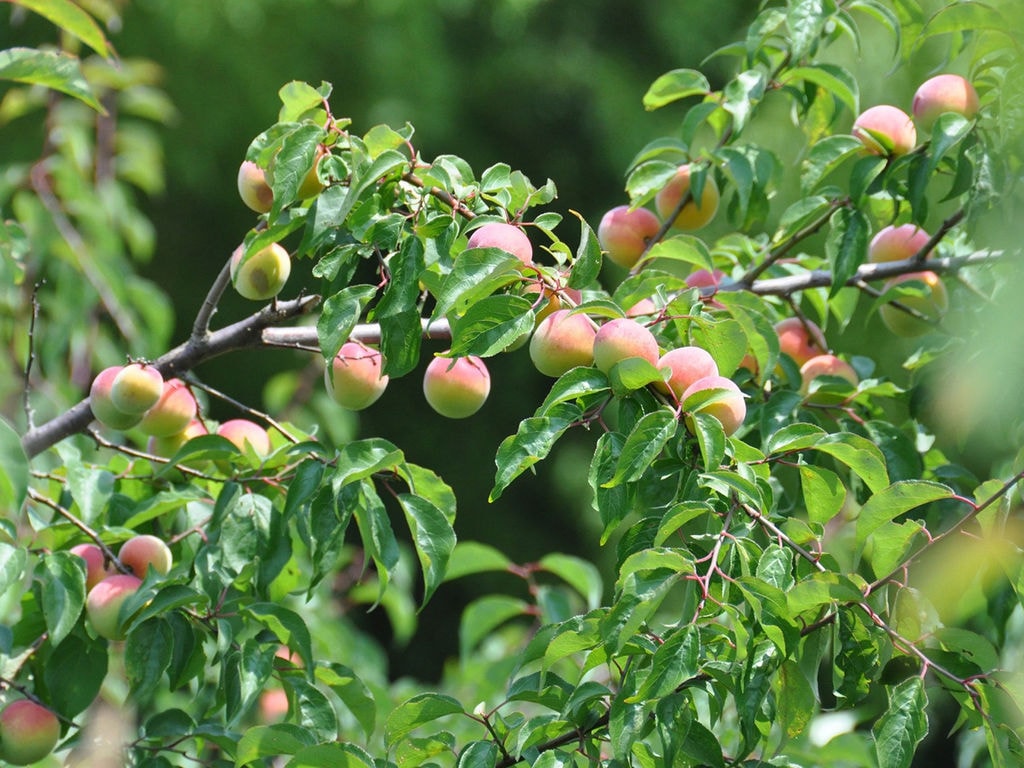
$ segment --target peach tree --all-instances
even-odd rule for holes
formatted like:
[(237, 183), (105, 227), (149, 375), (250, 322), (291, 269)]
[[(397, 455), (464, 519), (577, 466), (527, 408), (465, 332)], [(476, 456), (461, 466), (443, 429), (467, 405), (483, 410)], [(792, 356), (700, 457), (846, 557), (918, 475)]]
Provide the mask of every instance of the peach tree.
[[(255, 219), (192, 314), (188, 336), (172, 347), (167, 299), (136, 273), (154, 238), (135, 196), (161, 186), (153, 126), (171, 111), (144, 62), (118, 59), (103, 30), (103, 7), (58, 0), (13, 0), (57, 25), (66, 49), (19, 47), (0, 52), (5, 121), (44, 114), (45, 142), (34, 163), (7, 165), (0, 190), (5, 362), (0, 461), (0, 688), (0, 758), (17, 765), (106, 758), (133, 765), (436, 766), (910, 766), (930, 738), (965, 765), (1011, 766), (1024, 760), (1021, 669), (1020, 412), (1011, 401), (1020, 339), (1010, 315), (1021, 243), (1013, 238), (1022, 154), (1022, 16), (1013, 4), (807, 0), (759, 3), (743, 39), (716, 52), (734, 73), (721, 84), (688, 67), (657, 76), (642, 107), (678, 111), (678, 131), (636, 148), (618, 207), (594, 219), (555, 210), (555, 182), (536, 183), (503, 163), (478, 172), (457, 155), (421, 156), (412, 127), (358, 126), (336, 112), (330, 84), (286, 83), (277, 121), (239, 150), (238, 194)], [(336, 413), (387, 406), (389, 381), (422, 376), (426, 404), (469, 428), (488, 413), (489, 359), (507, 354), (551, 383), (495, 449), (492, 515), (508, 489), (571, 434), (584, 436), (593, 535), (612, 552), (606, 569), (566, 551), (516, 563), (491, 542), (458, 539), (459, 480), (408, 460), (398, 443), (374, 435), (336, 439)], [(396, 637), (412, 636), (418, 608), (443, 596), (452, 580), (511, 573), (526, 589), (486, 595), (463, 607), (457, 658), (435, 684), (388, 679), (380, 645), (355, 627), (352, 611), (381, 607)], [(202, 364), (249, 348), (303, 352), (323, 394), (285, 417), (204, 383)], [(929, 74), (891, 105), (865, 98), (878, 57), (896, 80), (926, 59)], [(1004, 435), (981, 470), (956, 458), (973, 452), (979, 423)], [(253, 312), (220, 325), (217, 311), (229, 290), (252, 301)], [(1003, 361), (1010, 394), (984, 381), (994, 353)], [(236, 411), (219, 424), (209, 414), (214, 400)]]

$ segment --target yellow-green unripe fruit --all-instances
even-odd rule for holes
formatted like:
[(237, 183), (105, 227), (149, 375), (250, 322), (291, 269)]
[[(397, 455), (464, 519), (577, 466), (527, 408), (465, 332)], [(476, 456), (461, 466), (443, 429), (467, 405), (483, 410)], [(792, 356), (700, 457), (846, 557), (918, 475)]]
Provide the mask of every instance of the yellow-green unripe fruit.
[(807, 396), (812, 382), (819, 376), (832, 376), (844, 379), (854, 386), (858, 384), (859, 378), (850, 364), (831, 354), (822, 354), (811, 358), (802, 365), (800, 371), (802, 379), (800, 393)]
[(122, 368), (113, 379), (110, 388), (110, 398), (113, 405), (123, 413), (141, 415), (156, 404), (163, 392), (164, 382), (162, 375), (155, 367), (139, 363), (133, 363)]
[(435, 357), (428, 365), (424, 375), (423, 386), (424, 395), (431, 408), (441, 415), (453, 419), (465, 418), (474, 414), (482, 407), (489, 394), (491, 381), (489, 371), (481, 358), (474, 356), (452, 358)]
[(655, 388), (664, 394), (671, 394), (677, 401), (682, 402), (685, 390), (697, 380), (712, 376), (718, 376), (719, 372), (717, 364), (711, 355), (702, 348), (694, 346), (685, 346), (668, 351), (658, 359), (657, 366), (660, 370), (669, 369), (669, 377), (667, 381), (655, 382)]
[(489, 247), (499, 248), (515, 256), (526, 266), (533, 266), (533, 249), (529, 239), (522, 229), (509, 223), (493, 222), (484, 225), (472, 232), (468, 240), (466, 249)]
[[(671, 224), (673, 228), (686, 231), (699, 229), (709, 223), (715, 215), (719, 201), (719, 192), (717, 184), (713, 176), (709, 173), (706, 177), (699, 201), (691, 195)], [(657, 194), (655, 198), (655, 206), (661, 219), (668, 219), (691, 190), (691, 165), (687, 164), (679, 167), (676, 173)]]
[(145, 434), (156, 437), (168, 437), (182, 432), (197, 415), (197, 403), (194, 396), (180, 379), (171, 379), (164, 383), (163, 391), (157, 403), (146, 411), (138, 426)]
[(220, 424), (217, 430), (217, 434), (227, 439), (237, 447), (239, 451), (244, 452), (247, 443), (257, 455), (261, 457), (268, 455), (271, 450), (271, 441), (266, 429), (254, 422), (244, 419), (231, 419)]
[(921, 271), (900, 275), (884, 284), (886, 290), (901, 283), (912, 281), (922, 282), (926, 291), (921, 295), (907, 295), (896, 299), (901, 305), (917, 311), (931, 322), (920, 319), (890, 304), (883, 305), (879, 310), (879, 314), (886, 327), (896, 335), (904, 337), (915, 337), (926, 333), (933, 328), (933, 322), (938, 320), (945, 314), (949, 303), (947, 289), (937, 274), (931, 271)]
[(135, 535), (123, 543), (118, 553), (118, 558), (122, 564), (131, 569), (132, 573), (139, 578), (144, 578), (150, 567), (160, 575), (164, 575), (170, 570), (173, 563), (173, 558), (169, 547), (162, 539), (149, 534)]
[(231, 281), (239, 294), (248, 299), (259, 301), (271, 299), (282, 290), (290, 275), (291, 261), (287, 250), (278, 243), (272, 243), (253, 254), (243, 262), (244, 249), (241, 245), (233, 252), (231, 260)]
[(119, 612), (124, 601), (136, 592), (141, 584), (141, 580), (135, 576), (127, 574), (117, 574), (105, 578), (89, 591), (86, 601), (86, 614), (94, 631), (98, 636), (111, 640), (120, 640), (125, 638), (119, 627)]
[(915, 147), (917, 140), (916, 128), (910, 116), (898, 108), (890, 105), (878, 105), (869, 108), (860, 114), (855, 121), (851, 133), (860, 140), (869, 154), (884, 156), (899, 156), (907, 154)]
[[(702, 378), (694, 382), (685, 390), (680, 398), (680, 402), (685, 402), (688, 398), (697, 393), (708, 390), (718, 390), (722, 391), (722, 396), (699, 407), (697, 411), (712, 415), (721, 423), (726, 436), (732, 435), (742, 424), (746, 415), (746, 406), (742, 392), (732, 380), (725, 377), (715, 375)], [(688, 427), (693, 429), (688, 419)]]
[(27, 699), (19, 699), (8, 704), (0, 714), (0, 760), (9, 764), (20, 766), (32, 764), (41, 760), (52, 752), (60, 738), (60, 724), (56, 716), (51, 710)]
[(615, 364), (624, 359), (634, 357), (645, 359), (653, 365), (658, 365), (659, 351), (657, 340), (648, 328), (632, 318), (617, 318), (607, 321), (598, 329), (593, 341), (593, 355), (595, 367), (607, 374)]
[(570, 310), (559, 310), (554, 312), (539, 323), (531, 338), (529, 349), (530, 357), (538, 371), (547, 376), (558, 377), (574, 367), (592, 365), (594, 361), (594, 339), (597, 331), (588, 317), (583, 314), (570, 314)]
[(605, 213), (599, 224), (597, 234), (602, 248), (612, 262), (629, 269), (635, 265), (648, 246), (648, 242), (656, 236), (661, 226), (659, 219), (649, 210), (645, 208), (632, 209), (628, 206), (622, 205), (613, 208)]
[(237, 179), (238, 192), (245, 205), (257, 213), (268, 213), (273, 205), (273, 193), (267, 181), (265, 172), (254, 162), (246, 160), (240, 166)]
[(343, 344), (331, 365), (325, 372), (325, 384), (328, 392), (334, 401), (346, 409), (357, 411), (369, 407), (381, 397), (387, 386), (390, 377), (382, 373), (383, 359), (379, 351), (356, 341), (350, 341)]
[(95, 418), (107, 427), (117, 430), (127, 430), (137, 425), (142, 418), (142, 413), (125, 413), (116, 407), (111, 398), (111, 388), (114, 380), (124, 366), (112, 366), (101, 371), (93, 380), (90, 390), (90, 408)]

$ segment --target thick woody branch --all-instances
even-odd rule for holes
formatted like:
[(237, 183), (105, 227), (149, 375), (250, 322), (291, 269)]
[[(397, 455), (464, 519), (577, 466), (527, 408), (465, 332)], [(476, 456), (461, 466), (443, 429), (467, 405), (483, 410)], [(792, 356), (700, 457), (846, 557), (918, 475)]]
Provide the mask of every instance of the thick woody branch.
[[(204, 362), (229, 352), (264, 345), (263, 332), (269, 327), (308, 313), (319, 304), (319, 296), (307, 296), (293, 300), (274, 303), (245, 319), (198, 338), (192, 338), (151, 362), (165, 378), (179, 376)], [(88, 398), (85, 398), (63, 414), (27, 432), (22, 439), (22, 446), (29, 457), (35, 456), (67, 437), (83, 431), (93, 419)]]

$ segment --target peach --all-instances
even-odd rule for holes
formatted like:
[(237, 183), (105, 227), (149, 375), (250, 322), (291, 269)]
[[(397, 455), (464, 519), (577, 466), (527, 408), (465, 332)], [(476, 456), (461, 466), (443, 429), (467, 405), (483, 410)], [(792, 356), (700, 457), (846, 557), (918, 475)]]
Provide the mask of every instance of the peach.
[(36, 763), (51, 753), (56, 746), (60, 736), (60, 723), (55, 713), (43, 706), (27, 699), (18, 699), (8, 704), (0, 714), (0, 759), (8, 764), (20, 766)]
[(699, 268), (686, 277), (685, 284), (691, 288), (717, 288), (726, 275), (723, 271), (717, 269), (710, 271), (705, 268)]
[(907, 295), (896, 299), (897, 303), (921, 313), (928, 321), (920, 319), (891, 304), (884, 305), (878, 310), (882, 321), (891, 332), (898, 336), (911, 337), (922, 335), (932, 329), (933, 323), (941, 318), (948, 308), (948, 295), (946, 287), (936, 273), (928, 270), (900, 275), (885, 283), (885, 290), (905, 282), (915, 281), (923, 284), (925, 291), (920, 295)]
[(844, 379), (854, 386), (858, 384), (859, 378), (853, 368), (846, 362), (832, 354), (823, 354), (810, 358), (800, 368), (801, 377), (800, 393), (807, 396), (812, 382), (819, 376), (830, 376)]
[(290, 257), (286, 249), (278, 243), (272, 243), (252, 254), (243, 261), (244, 246), (238, 246), (232, 254), (230, 271), (232, 282), (239, 294), (248, 299), (259, 301), (271, 299), (282, 290), (290, 275), (291, 263)]
[(566, 287), (561, 287), (554, 289), (540, 281), (530, 283), (523, 289), (528, 298), (542, 294), (548, 301), (538, 301), (536, 311), (536, 322), (539, 322), (556, 310), (564, 308), (571, 308), (579, 304), (582, 300), (582, 294), (580, 290)]
[(827, 347), (823, 333), (818, 325), (809, 320), (802, 319), (798, 317), (790, 317), (777, 322), (774, 327), (778, 336), (779, 341), (780, 353), (788, 355), (800, 366), (813, 357), (827, 352)]
[(654, 315), (658, 313), (658, 307), (652, 299), (648, 298), (643, 298), (636, 302), (626, 309), (626, 316), (632, 318)]
[(197, 403), (194, 396), (184, 383), (178, 379), (170, 379), (164, 383), (163, 391), (157, 403), (145, 412), (138, 426), (142, 432), (155, 437), (166, 437), (182, 432), (197, 415)]
[(435, 357), (426, 368), (423, 381), (423, 390), (425, 398), (432, 409), (443, 416), (454, 419), (465, 418), (474, 414), (481, 408), (489, 395), (491, 381), (489, 372), (483, 360), (475, 356), (453, 358)]
[(605, 213), (598, 226), (597, 235), (602, 248), (612, 262), (628, 269), (635, 265), (646, 250), (649, 243), (659, 232), (661, 224), (657, 217), (647, 208), (633, 208), (623, 205), (613, 208)]
[(884, 156), (899, 156), (907, 154), (915, 147), (917, 140), (916, 129), (910, 116), (895, 106), (887, 105), (878, 105), (869, 108), (858, 116), (853, 125), (852, 134), (860, 140), (869, 154)]
[(71, 547), (69, 551), (83, 559), (86, 564), (86, 589), (89, 590), (112, 572), (107, 570), (103, 550), (97, 545), (93, 543), (83, 543)]
[(382, 373), (383, 359), (380, 352), (357, 341), (348, 341), (342, 345), (331, 366), (325, 372), (325, 381), (328, 392), (335, 401), (343, 407), (350, 410), (362, 410), (376, 402), (382, 395), (390, 378)]
[(907, 259), (913, 257), (927, 245), (931, 237), (926, 231), (912, 224), (884, 226), (870, 241), (868, 252), (868, 261), (874, 263), (887, 262)]
[(259, 694), (258, 705), (261, 723), (272, 724), (282, 721), (287, 715), (289, 708), (288, 697), (284, 688), (267, 688)]
[(253, 161), (245, 160), (240, 165), (237, 178), (237, 185), (239, 194), (244, 204), (252, 210), (258, 213), (268, 213), (273, 205), (273, 193), (267, 181), (265, 171)]
[(196, 437), (208, 434), (206, 427), (197, 419), (193, 419), (182, 431), (165, 437), (159, 437), (151, 436), (147, 443), (147, 452), (153, 455), (168, 459), (174, 456), (186, 442)]
[(570, 310), (563, 309), (554, 312), (538, 324), (530, 340), (529, 351), (530, 357), (538, 371), (547, 376), (558, 377), (574, 367), (591, 365), (594, 361), (593, 352), (596, 330), (590, 319), (584, 314), (570, 314)]
[(163, 392), (164, 382), (162, 375), (155, 367), (142, 363), (133, 363), (122, 368), (114, 377), (110, 386), (110, 401), (120, 412), (140, 415), (156, 404)]
[(652, 332), (645, 326), (631, 318), (616, 318), (602, 324), (593, 339), (593, 357), (596, 367), (607, 374), (615, 364), (624, 359), (634, 357), (645, 359), (653, 365), (657, 365), (659, 357), (658, 343)]
[(137, 425), (142, 418), (142, 413), (127, 413), (117, 408), (114, 404), (111, 397), (111, 387), (114, 379), (122, 370), (124, 366), (111, 366), (101, 371), (93, 380), (90, 390), (90, 407), (94, 417), (104, 425), (112, 429), (119, 430), (129, 429)]
[(521, 228), (510, 224), (499, 222), (494, 222), (485, 224), (472, 232), (467, 243), (466, 249), (489, 247), (499, 248), (515, 256), (526, 266), (533, 266), (533, 248), (528, 237)]
[(125, 638), (120, 626), (120, 610), (124, 602), (137, 591), (142, 580), (130, 574), (115, 574), (105, 578), (89, 591), (86, 600), (86, 614), (93, 629), (98, 636), (111, 640), (120, 640)]
[(940, 74), (927, 80), (919, 86), (913, 98), (912, 109), (915, 120), (923, 130), (929, 130), (940, 115), (948, 112), (957, 113), (971, 120), (979, 111), (979, 97), (973, 85), (962, 76), (953, 74)]
[(270, 438), (265, 428), (247, 419), (233, 419), (221, 423), (217, 429), (217, 434), (227, 439), (237, 447), (239, 451), (244, 452), (247, 444), (258, 456), (263, 457), (269, 454), (271, 449)]
[(662, 219), (670, 217), (684, 198), (690, 197), (672, 223), (673, 228), (683, 230), (694, 230), (705, 226), (714, 216), (717, 210), (719, 201), (719, 191), (713, 175), (709, 173), (706, 177), (700, 200), (695, 200), (690, 194), (690, 187), (692, 168), (690, 164), (680, 166), (676, 173), (658, 193), (655, 198), (655, 206)]
[(118, 558), (122, 564), (131, 569), (132, 573), (139, 578), (144, 578), (150, 567), (161, 575), (165, 575), (170, 569), (173, 563), (173, 558), (169, 546), (161, 539), (148, 533), (134, 536), (123, 543), (118, 553)]
[(681, 403), (685, 391), (697, 380), (719, 375), (718, 367), (713, 357), (705, 349), (694, 346), (684, 346), (670, 350), (661, 356), (657, 364), (658, 369), (669, 369), (669, 376), (666, 382), (656, 382), (654, 387), (664, 394), (670, 394)]
[[(744, 421), (746, 414), (746, 406), (742, 391), (731, 379), (717, 375), (712, 375), (698, 379), (689, 385), (679, 398), (681, 404), (696, 393), (711, 390), (719, 391), (719, 395), (698, 407), (695, 412), (707, 413), (713, 416), (721, 423), (727, 437), (737, 431)], [(688, 427), (692, 428), (692, 423), (688, 420)]]

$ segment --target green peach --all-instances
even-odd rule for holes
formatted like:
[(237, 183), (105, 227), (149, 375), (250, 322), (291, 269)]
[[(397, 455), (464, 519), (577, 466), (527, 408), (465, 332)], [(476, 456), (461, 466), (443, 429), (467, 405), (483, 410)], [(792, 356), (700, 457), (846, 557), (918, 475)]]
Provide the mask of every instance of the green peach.
[(124, 413), (141, 415), (156, 404), (163, 392), (164, 382), (162, 375), (155, 367), (142, 363), (133, 363), (122, 368), (113, 379), (110, 386), (110, 400), (117, 409)]
[(278, 243), (272, 243), (253, 254), (243, 261), (244, 247), (240, 246), (233, 252), (230, 267), (232, 283), (240, 295), (250, 300), (261, 301), (273, 298), (282, 290), (290, 275), (291, 263), (290, 257), (286, 249)]

